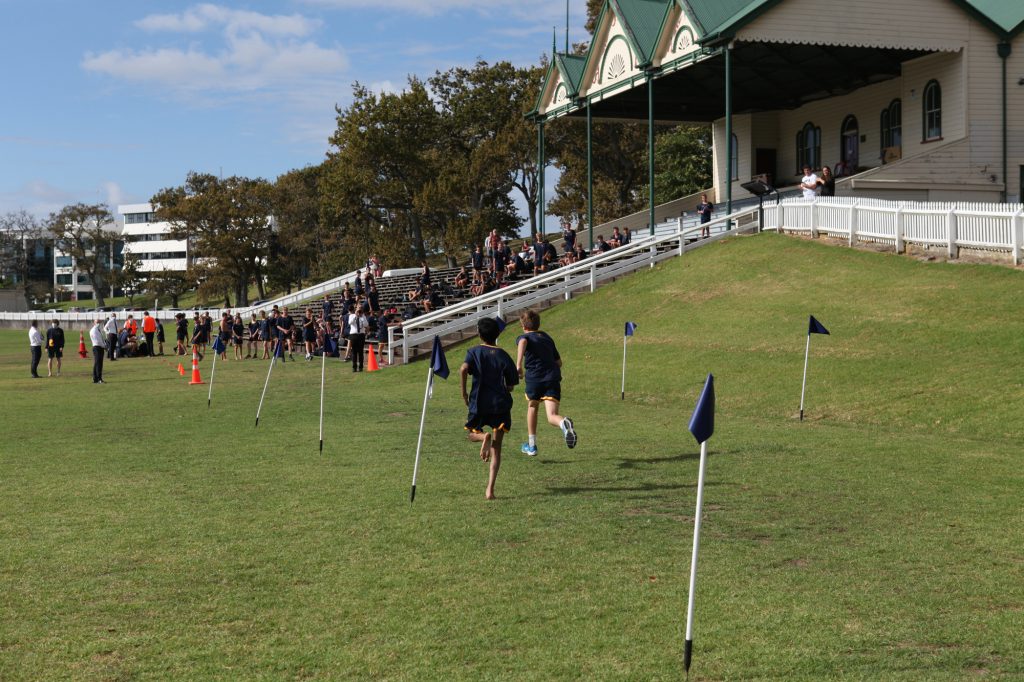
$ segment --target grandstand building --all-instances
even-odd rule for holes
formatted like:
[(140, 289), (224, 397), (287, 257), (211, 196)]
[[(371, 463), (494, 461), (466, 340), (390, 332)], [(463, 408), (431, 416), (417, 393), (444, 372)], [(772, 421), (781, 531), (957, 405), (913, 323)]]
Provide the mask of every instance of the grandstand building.
[(137, 254), (141, 261), (141, 272), (146, 273), (165, 271), (186, 271), (188, 242), (169, 238), (170, 226), (168, 222), (157, 222), (153, 220), (153, 206), (147, 202), (138, 204), (119, 205), (117, 210), (123, 221), (124, 252)]
[(585, 54), (555, 53), (531, 118), (537, 123), (542, 146), (544, 122), (560, 117), (646, 121), (648, 125), (693, 122), (713, 125), (714, 191), (719, 205), (750, 196), (740, 184), (759, 177), (778, 187), (797, 186), (804, 163), (816, 168), (827, 165), (839, 171), (838, 195), (928, 201), (1018, 201), (1024, 194), (1024, 8), (1022, 0), (646, 0), (606, 0), (597, 20), (593, 39)]

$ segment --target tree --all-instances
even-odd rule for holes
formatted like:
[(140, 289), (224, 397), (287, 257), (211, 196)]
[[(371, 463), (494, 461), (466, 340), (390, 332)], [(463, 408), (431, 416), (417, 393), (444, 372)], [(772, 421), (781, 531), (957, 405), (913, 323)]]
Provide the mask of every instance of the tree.
[[(421, 81), (411, 77), (405, 90), (400, 93), (384, 93), (377, 95), (357, 82), (353, 87), (353, 103), (345, 109), (337, 109), (338, 126), (331, 138), (322, 184), (322, 217), (327, 223), (346, 229), (350, 226), (383, 227), (382, 233), (402, 235), (397, 244), (382, 244), (370, 231), (370, 250), (395, 249), (395, 265), (408, 265), (426, 257), (428, 250), (422, 213), (417, 209), (416, 198), (437, 175), (442, 161), (437, 151), (440, 117)], [(349, 254), (357, 262), (369, 254)]]
[(271, 286), (289, 291), (294, 283), (301, 288), (303, 279), (312, 276), (329, 277), (327, 262), (330, 252), (338, 248), (336, 232), (327, 229), (320, 217), (319, 184), (323, 167), (319, 165), (290, 171), (277, 178), (273, 190), (273, 210), (277, 228), (272, 238), (268, 279)]
[(141, 258), (135, 252), (127, 251), (123, 254), (123, 263), (120, 269), (111, 272), (110, 281), (112, 287), (121, 289), (128, 298), (130, 306), (134, 306), (134, 298), (144, 280), (141, 267), (142, 263)]
[(148, 289), (157, 298), (170, 298), (172, 307), (178, 307), (181, 296), (195, 286), (195, 280), (185, 273), (178, 271), (163, 270), (151, 273), (147, 282)]
[(109, 229), (114, 223), (111, 213), (105, 206), (99, 204), (89, 205), (80, 203), (66, 206), (59, 211), (50, 215), (47, 224), (55, 239), (56, 247), (71, 257), (75, 261), (77, 269), (87, 275), (95, 293), (97, 306), (101, 307), (105, 305), (104, 290), (108, 285), (112, 262), (112, 251), (118, 238), (117, 234)]
[(655, 142), (655, 203), (660, 204), (707, 189), (712, 184), (712, 152), (711, 127), (706, 125), (680, 125), (658, 135)]
[(175, 239), (186, 239), (189, 243), (188, 267), (200, 281), (200, 291), (208, 296), (223, 296), (228, 302), (233, 291), (237, 306), (248, 305), (248, 285), (255, 279), (260, 298), (265, 298), (263, 275), (268, 260), (272, 226), (272, 186), (265, 180), (233, 176), (222, 180), (213, 175), (190, 172), (183, 186), (163, 189), (152, 197), (156, 220), (170, 223), (170, 236)]
[[(24, 288), (25, 296), (30, 301), (38, 292), (41, 282), (32, 282), (33, 271), (30, 253), (35, 241), (45, 239), (46, 231), (43, 225), (33, 216), (26, 211), (21, 210), (16, 212), (11, 212), (0, 218), (0, 272), (12, 272)], [(50, 289), (50, 283), (47, 282), (45, 288)]]

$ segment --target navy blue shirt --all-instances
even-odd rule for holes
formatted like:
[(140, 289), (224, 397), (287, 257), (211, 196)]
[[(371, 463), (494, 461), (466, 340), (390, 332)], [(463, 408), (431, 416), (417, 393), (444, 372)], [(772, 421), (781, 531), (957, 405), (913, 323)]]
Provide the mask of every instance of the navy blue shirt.
[(513, 403), (509, 389), (518, 383), (518, 374), (514, 361), (502, 348), (482, 344), (468, 350), (464, 361), (473, 380), (469, 401), (469, 413), (481, 415), (500, 415), (510, 411)]
[(480, 270), (483, 268), (483, 256), (482, 252), (474, 251), (471, 256), (472, 260), (472, 265), (473, 269)]
[(562, 380), (558, 363), (560, 356), (553, 340), (544, 331), (534, 331), (525, 333), (519, 336), (516, 341), (517, 347), (521, 340), (525, 339), (527, 343), (524, 358), (525, 379), (530, 383), (541, 382), (554, 382)]

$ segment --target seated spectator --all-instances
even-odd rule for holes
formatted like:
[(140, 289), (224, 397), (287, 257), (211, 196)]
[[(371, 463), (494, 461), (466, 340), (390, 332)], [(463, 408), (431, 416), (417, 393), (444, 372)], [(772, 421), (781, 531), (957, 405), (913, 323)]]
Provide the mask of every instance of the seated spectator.
[(544, 259), (546, 267), (545, 269), (550, 269), (550, 267), (557, 264), (558, 260), (557, 248), (550, 242), (545, 242), (545, 252)]
[(593, 253), (597, 255), (608, 252), (612, 248), (604, 239), (603, 235), (598, 235), (597, 241), (594, 246)]
[(631, 243), (631, 233), (630, 228), (624, 228), (624, 232), (620, 240), (620, 245), (625, 246)]
[(581, 243), (577, 243), (575, 247), (574, 256), (574, 261), (577, 262), (581, 261), (587, 257), (587, 253), (585, 249)]
[(421, 283), (413, 289), (408, 292), (406, 296), (407, 300), (411, 302), (418, 300), (423, 296), (424, 292), (424, 287)]
[(616, 248), (622, 245), (622, 234), (617, 226), (613, 228), (613, 232), (608, 241), (609, 246), (612, 248)]
[(403, 320), (411, 319), (417, 317), (419, 313), (418, 308), (412, 303), (408, 303), (404, 309), (401, 316)]
[(453, 284), (456, 289), (464, 289), (468, 286), (470, 277), (468, 272), (466, 266), (462, 266), (462, 267), (455, 277)]

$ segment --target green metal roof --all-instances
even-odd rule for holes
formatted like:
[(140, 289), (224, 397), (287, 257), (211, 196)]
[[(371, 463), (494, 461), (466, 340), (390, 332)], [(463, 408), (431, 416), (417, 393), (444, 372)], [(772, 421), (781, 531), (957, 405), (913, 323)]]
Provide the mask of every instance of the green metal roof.
[(556, 54), (556, 61), (564, 79), (569, 85), (569, 94), (574, 97), (579, 91), (586, 63), (586, 57), (582, 56), (563, 54)]
[(622, 22), (623, 29), (630, 37), (639, 52), (638, 57), (641, 65), (649, 64), (653, 59), (661, 33), (666, 15), (671, 7), (671, 3), (664, 0), (608, 0), (608, 4), (611, 5)]
[(1018, 33), (1024, 26), (1024, 3), (1019, 0), (958, 0), (958, 4), (965, 6), (968, 11), (972, 10), (993, 24), (1001, 31), (1008, 36)]

